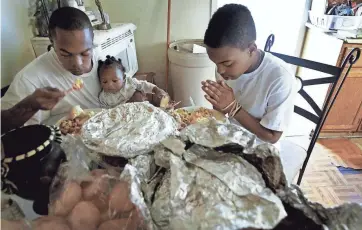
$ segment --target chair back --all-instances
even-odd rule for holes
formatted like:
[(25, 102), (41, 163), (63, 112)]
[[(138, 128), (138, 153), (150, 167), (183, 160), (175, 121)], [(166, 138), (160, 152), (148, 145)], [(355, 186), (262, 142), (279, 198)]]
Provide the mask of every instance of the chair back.
[[(354, 48), (346, 57), (343, 61), (340, 67), (330, 65), (309, 60), (295, 57), (270, 51), (275, 41), (275, 37), (272, 33), (268, 38), (263, 51), (270, 53), (288, 63), (297, 66), (306, 68), (330, 75), (327, 77), (304, 80), (300, 77), (296, 76), (302, 83), (302, 87), (298, 92), (306, 101), (311, 107), (315, 113), (312, 113), (296, 105), (294, 107), (294, 112), (311, 121), (317, 125), (312, 135), (310, 144), (307, 151), (307, 155), (300, 173), (297, 184), (299, 185), (300, 183), (310, 156), (317, 140), (322, 128), (329, 113), (352, 67), (358, 60), (361, 52), (359, 48)], [(323, 84), (330, 84), (329, 90), (322, 108), (320, 108), (310, 95), (304, 90), (304, 87), (315, 85), (321, 85)]]

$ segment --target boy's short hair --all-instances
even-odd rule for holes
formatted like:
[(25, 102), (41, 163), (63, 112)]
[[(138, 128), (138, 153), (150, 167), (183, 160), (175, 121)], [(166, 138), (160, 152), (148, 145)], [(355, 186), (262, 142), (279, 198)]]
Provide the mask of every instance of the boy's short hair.
[(213, 15), (210, 21), (207, 29), (205, 33), (204, 40), (205, 45), (212, 48), (218, 48), (226, 46), (236, 47), (242, 49), (246, 49), (250, 43), (255, 42), (256, 38), (256, 30), (254, 21), (251, 13), (248, 8), (243, 5), (237, 4), (227, 4), (217, 10)]

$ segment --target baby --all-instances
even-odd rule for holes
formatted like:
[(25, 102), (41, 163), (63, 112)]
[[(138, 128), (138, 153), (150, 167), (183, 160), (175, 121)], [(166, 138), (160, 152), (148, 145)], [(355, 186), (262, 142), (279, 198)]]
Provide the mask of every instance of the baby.
[(146, 81), (141, 81), (134, 78), (125, 76), (125, 69), (122, 63), (121, 59), (116, 59), (115, 57), (107, 56), (105, 61), (99, 61), (98, 70), (98, 75), (102, 89), (99, 96), (101, 107), (108, 108), (112, 108), (121, 104), (128, 102), (132, 98), (132, 102), (138, 101), (144, 101), (140, 98), (135, 100), (137, 93), (148, 94), (155, 94), (156, 100), (158, 100), (156, 103), (158, 107), (162, 98), (167, 98), (169, 97), (167, 93), (153, 84)]

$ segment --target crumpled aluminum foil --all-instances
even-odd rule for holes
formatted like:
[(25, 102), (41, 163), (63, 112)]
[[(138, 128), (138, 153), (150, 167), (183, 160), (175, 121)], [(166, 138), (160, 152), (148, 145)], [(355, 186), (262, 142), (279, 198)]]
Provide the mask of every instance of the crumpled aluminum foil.
[(278, 195), (283, 201), (296, 209), (301, 210), (305, 215), (311, 219), (317, 224), (323, 226), (325, 230), (358, 230), (362, 229), (362, 205), (355, 203), (348, 203), (338, 206), (331, 208), (326, 208), (322, 205), (318, 203), (311, 202), (307, 200), (299, 187), (295, 185), (291, 185), (291, 186), (284, 190), (279, 190), (277, 193)]
[(225, 154), (199, 146), (195, 145), (183, 154), (185, 162), (179, 157), (172, 154), (170, 157), (171, 161), (171, 208), (170, 229), (241, 229), (245, 228), (270, 229), (274, 228), (286, 215), (282, 202), (270, 189), (266, 188), (265, 184), (259, 172), (249, 163), (236, 155), (230, 154)]
[(140, 174), (136, 168), (129, 164), (127, 164), (124, 169), (120, 176), (120, 179), (124, 181), (128, 182), (130, 189), (130, 198), (132, 202), (137, 208), (140, 213), (141, 213), (143, 218), (144, 224), (147, 228), (149, 230), (157, 229), (154, 225), (150, 212), (147, 206), (144, 198), (142, 193), (141, 186)]
[(171, 176), (170, 171), (167, 171), (165, 175), (163, 177), (161, 184), (155, 193), (155, 198), (151, 208), (151, 214), (154, 221), (154, 222), (159, 229), (164, 230), (169, 230), (170, 228), (169, 224), (171, 213), (170, 200), (170, 196)]
[(145, 155), (140, 155), (136, 157), (129, 160), (129, 163), (131, 163), (131, 165), (138, 169), (139, 174), (141, 175), (143, 180), (146, 182), (154, 175), (156, 168), (154, 156), (153, 154), (149, 154)]
[(180, 135), (183, 140), (188, 140), (193, 143), (212, 148), (214, 148), (229, 144), (237, 144), (245, 148), (252, 148), (255, 142), (256, 137), (248, 131), (240, 126), (233, 124), (227, 124), (218, 122), (214, 120), (210, 119), (208, 122), (198, 123), (188, 126), (181, 131)]
[(154, 152), (155, 164), (159, 166), (167, 169), (170, 168), (170, 162), (169, 164), (170, 158), (170, 154), (172, 154), (172, 152), (164, 147), (163, 145), (160, 145), (154, 148)]
[(150, 152), (153, 148), (163, 140), (170, 136), (177, 134), (177, 123), (169, 114), (147, 102), (140, 102), (138, 103), (127, 103), (99, 113), (87, 121), (83, 126), (81, 136), (84, 143), (88, 148), (105, 155), (114, 156), (118, 156), (126, 158), (130, 158)]

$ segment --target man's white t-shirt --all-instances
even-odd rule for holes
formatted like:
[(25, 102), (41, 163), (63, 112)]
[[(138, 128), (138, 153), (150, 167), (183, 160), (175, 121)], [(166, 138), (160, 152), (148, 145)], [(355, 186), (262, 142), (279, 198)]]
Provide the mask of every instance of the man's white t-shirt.
[(83, 109), (94, 108), (99, 108), (99, 104), (98, 95), (100, 91), (100, 86), (97, 74), (98, 58), (94, 51), (93, 54), (93, 66), (90, 72), (77, 77), (65, 69), (61, 64), (54, 50), (52, 50), (40, 56), (25, 67), (16, 75), (7, 92), (1, 100), (2, 109), (6, 109), (10, 108), (23, 99), (34, 92), (37, 88), (52, 87), (62, 90), (67, 90), (73, 87), (71, 86), (77, 78), (81, 78), (84, 83), (84, 87), (78, 91), (73, 91), (65, 96), (51, 111), (40, 111), (33, 116), (26, 124), (39, 124), (50, 117), (69, 112), (72, 107), (79, 104)]
[[(254, 117), (261, 120), (260, 123), (265, 128), (276, 131), (286, 131), (294, 111), (294, 101), (298, 91), (300, 88), (300, 82), (286, 63), (282, 60), (269, 53), (265, 53), (263, 60), (259, 67), (254, 71), (250, 73), (241, 75), (238, 79), (227, 81), (227, 84), (233, 89), (236, 99), (247, 112)], [(274, 145), (279, 149), (279, 142)], [(259, 139), (257, 142), (261, 142)]]

